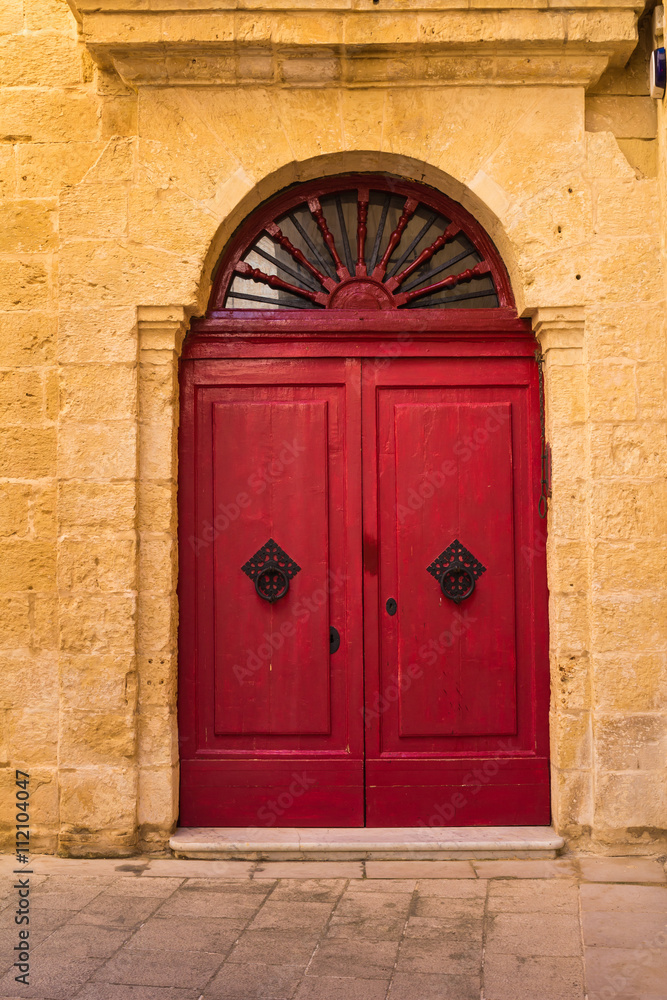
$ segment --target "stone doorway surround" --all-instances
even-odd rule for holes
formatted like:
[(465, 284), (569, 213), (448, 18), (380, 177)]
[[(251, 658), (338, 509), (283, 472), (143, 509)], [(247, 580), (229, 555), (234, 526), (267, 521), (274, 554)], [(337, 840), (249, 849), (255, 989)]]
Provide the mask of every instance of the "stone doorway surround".
[[(593, 545), (610, 510), (631, 501), (612, 497), (604, 481), (592, 482), (589, 422), (639, 419), (658, 412), (650, 357), (619, 363), (606, 346), (614, 339), (635, 344), (663, 314), (658, 217), (643, 210), (657, 200), (657, 182), (638, 182), (611, 134), (584, 132), (584, 90), (610, 66), (622, 67), (636, 43), (636, 5), (591, 5), (486, 8), (433, 4), (412, 10), (377, 11), (370, 2), (331, 11), (266, 0), (262, 12), (181, 7), (157, 0), (139, 0), (120, 14), (113, 0), (72, 0), (86, 44), (106, 82), (139, 108), (136, 135), (111, 139), (96, 165), (66, 194), (71, 218), (85, 205), (92, 232), (85, 284), (75, 277), (81, 261), (66, 223), (62, 225), (61, 284), (80, 296), (63, 304), (63, 321), (70, 326), (91, 309), (98, 325), (85, 321), (80, 337), (109, 336), (108, 308), (113, 308), (116, 340), (135, 347), (138, 379), (136, 463), (136, 636), (138, 709), (126, 719), (137, 748), (111, 775), (115, 804), (107, 822), (77, 806), (78, 789), (98, 780), (98, 755), (67, 766), (58, 848), (62, 853), (123, 853), (166, 846), (177, 820), (178, 756), (176, 717), (178, 359), (190, 317), (204, 310), (214, 265), (235, 228), (259, 202), (297, 180), (346, 171), (378, 170), (422, 180), (464, 204), (488, 231), (508, 267), (520, 314), (530, 318), (545, 360), (547, 436), (553, 449), (553, 477), (547, 543), (550, 597), (553, 826), (572, 844), (594, 842), (598, 850), (648, 851), (659, 834), (664, 799), (659, 769), (636, 765), (611, 745), (624, 724), (624, 705), (605, 691), (611, 655), (648, 651), (648, 625), (660, 605), (650, 573), (628, 607), (634, 614), (642, 595), (653, 595), (634, 620), (624, 619), (620, 653), (610, 643), (597, 593)], [(103, 208), (118, 188), (123, 190), (126, 231), (114, 238), (121, 248), (110, 250)], [(641, 238), (627, 232), (627, 217), (646, 215)], [(627, 251), (621, 271), (608, 263), (620, 240)], [(99, 482), (113, 505), (114, 476)], [(644, 506), (652, 495), (652, 481), (640, 486)], [(606, 221), (593, 226), (593, 203)], [(635, 385), (641, 416), (633, 417)], [(592, 695), (592, 670), (602, 678)]]

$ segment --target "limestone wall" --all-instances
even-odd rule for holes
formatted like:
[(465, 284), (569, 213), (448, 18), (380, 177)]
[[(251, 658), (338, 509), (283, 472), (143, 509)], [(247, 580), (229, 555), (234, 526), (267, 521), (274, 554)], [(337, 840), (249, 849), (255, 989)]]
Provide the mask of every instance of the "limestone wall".
[[(463, 203), (487, 227), (507, 261), (521, 312), (532, 317), (546, 356), (548, 426), (555, 466), (548, 541), (550, 602), (554, 822), (572, 843), (608, 851), (656, 849), (667, 825), (667, 607), (665, 459), (664, 219), (665, 121), (646, 94), (645, 46), (622, 68), (634, 42), (634, 12), (617, 4), (617, 56), (582, 28), (586, 15), (559, 8), (546, 28), (528, 8), (511, 29), (531, 42), (539, 70), (502, 42), (503, 20), (498, 14), (493, 66), (475, 49), (478, 27), (456, 57), (444, 54), (435, 70), (419, 62), (424, 36), (416, 35), (403, 55), (376, 60), (361, 80), (317, 49), (288, 66), (234, 41), (235, 72), (189, 85), (190, 62), (175, 63), (151, 49), (157, 1), (115, 5), (141, 13), (148, 49), (113, 57), (113, 33), (126, 30), (83, 9), (83, 36), (65, 0), (0, 0), (0, 508), (2, 821), (8, 850), (13, 840), (11, 803), (13, 768), (26, 766), (32, 776), (34, 849), (68, 853), (123, 852), (163, 845), (177, 815), (176, 660), (176, 360), (189, 315), (204, 308), (212, 266), (233, 229), (260, 201), (293, 181), (354, 169), (385, 170), (427, 181)], [(299, 45), (295, 14), (270, 0), (256, 4), (250, 23), (265, 27), (278, 11)], [(346, 3), (304, 6), (337, 9), (336, 18), (373, 15), (373, 5)], [(184, 0), (178, 29), (186, 41), (202, 28)], [(566, 65), (554, 54), (569, 31), (577, 53)], [(382, 17), (391, 13), (406, 14), (411, 0), (396, 0)]]

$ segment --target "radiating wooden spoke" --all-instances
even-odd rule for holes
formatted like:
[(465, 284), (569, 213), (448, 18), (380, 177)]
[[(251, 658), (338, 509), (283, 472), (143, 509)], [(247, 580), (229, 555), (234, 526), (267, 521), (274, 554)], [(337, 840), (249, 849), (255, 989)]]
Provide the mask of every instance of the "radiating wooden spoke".
[(269, 223), (264, 229), (271, 237), (276, 242), (292, 256), (294, 260), (300, 264), (310, 272), (325, 289), (330, 290), (335, 287), (335, 282), (330, 278), (326, 276), (313, 265), (298, 248), (296, 248), (275, 223)]
[(356, 276), (365, 276), (367, 272), (365, 260), (365, 244), (367, 233), (367, 225), (369, 198), (369, 189), (360, 189), (358, 192), (357, 237), (357, 253)]
[(385, 287), (392, 291), (397, 287), (411, 274), (420, 267), (444, 246), (448, 242), (455, 238), (460, 231), (460, 227), (455, 224), (451, 224), (429, 247), (425, 248), (419, 256), (399, 274), (388, 279), (385, 283)]
[(425, 295), (431, 295), (437, 292), (452, 288), (461, 283), (470, 281), (474, 278), (482, 276), (490, 272), (490, 266), (486, 261), (482, 261), (474, 267), (430, 285), (405, 293), (400, 293), (395, 296), (395, 300), (399, 306), (407, 304)]
[(408, 198), (405, 203), (404, 208), (397, 225), (391, 235), (386, 249), (380, 262), (373, 272), (373, 277), (380, 281), (383, 278), (386, 271), (387, 265), (394, 251), (398, 245), (405, 229), (417, 208), (419, 203), (416, 199)]
[(235, 272), (244, 277), (252, 280), (289, 293), (309, 299), (315, 303), (322, 304), (326, 304), (327, 293), (316, 293), (307, 289), (301, 288), (284, 281), (276, 275), (271, 275), (267, 274), (260, 269), (251, 267), (250, 265), (244, 262), (239, 262), (235, 267)]
[[(346, 309), (449, 308), (455, 305), (492, 308), (499, 304), (498, 271), (487, 243), (485, 250), (472, 221), (469, 228), (461, 209), (453, 205), (448, 216), (403, 187), (378, 179), (371, 185), (356, 177), (351, 185), (332, 188), (287, 203), (273, 220), (267, 213), (236, 265), (229, 263), (225, 307), (277, 309)], [(441, 294), (473, 281), (472, 289), (446, 295)], [(253, 281), (260, 287), (251, 289), (239, 279)], [(256, 267), (260, 257), (268, 264)], [(457, 265), (466, 269), (454, 274)]]
[(318, 198), (311, 198), (308, 202), (309, 209), (319, 228), (325, 243), (330, 252), (333, 259), (337, 274), (341, 280), (350, 276), (337, 251), (334, 238), (329, 229), (319, 200)]

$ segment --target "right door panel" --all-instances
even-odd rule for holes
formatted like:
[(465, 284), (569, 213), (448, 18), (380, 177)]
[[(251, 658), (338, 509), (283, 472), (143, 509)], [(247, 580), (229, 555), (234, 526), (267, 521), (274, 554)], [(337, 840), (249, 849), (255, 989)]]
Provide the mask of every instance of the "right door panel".
[[(546, 596), (542, 521), (538, 517), (540, 442), (536, 366), (532, 359), (457, 358), (397, 361), (366, 369), (364, 403), (366, 659), (367, 825), (496, 825), (548, 823)], [(387, 612), (387, 600), (397, 601), (396, 614)]]

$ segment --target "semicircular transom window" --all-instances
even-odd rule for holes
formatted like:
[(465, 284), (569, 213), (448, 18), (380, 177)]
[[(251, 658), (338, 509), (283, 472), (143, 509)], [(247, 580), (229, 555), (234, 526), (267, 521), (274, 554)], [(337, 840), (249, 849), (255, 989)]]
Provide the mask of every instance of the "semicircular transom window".
[(294, 186), (253, 214), (240, 231), (217, 280), (212, 299), (212, 309), (292, 310), (297, 309), (351, 309), (355, 310), (485, 308), (513, 305), (507, 274), (488, 235), (464, 208), (428, 187), (383, 175), (356, 175)]

